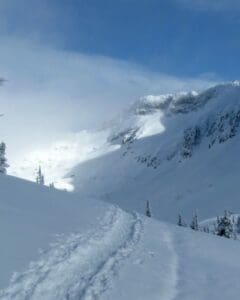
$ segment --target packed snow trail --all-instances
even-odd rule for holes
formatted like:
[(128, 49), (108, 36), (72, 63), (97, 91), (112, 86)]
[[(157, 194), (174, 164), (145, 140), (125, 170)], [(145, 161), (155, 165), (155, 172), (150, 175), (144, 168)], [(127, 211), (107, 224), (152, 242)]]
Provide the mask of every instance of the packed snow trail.
[(179, 272), (178, 255), (176, 249), (174, 232), (169, 225), (164, 224), (157, 221), (152, 218), (144, 218), (143, 216), (142, 220), (144, 231), (142, 237), (137, 246), (134, 252), (127, 263), (122, 267), (121, 271), (118, 275), (118, 279), (115, 283), (115, 288), (111, 291), (107, 291), (104, 295), (104, 300), (123, 300), (131, 300), (135, 299), (140, 300), (176, 300), (178, 293)]
[(0, 299), (33, 300), (49, 299), (53, 300), (98, 299), (105, 290), (109, 288), (113, 277), (117, 272), (123, 260), (130, 256), (140, 239), (142, 230), (142, 222), (138, 216), (134, 214), (128, 214), (116, 207), (111, 207), (106, 213), (98, 228), (95, 228), (90, 232), (83, 234), (74, 233), (67, 237), (62, 237), (54, 244), (52, 244), (50, 250), (43, 254), (39, 261), (31, 263), (28, 269), (24, 272), (14, 276), (9, 287), (1, 292)]

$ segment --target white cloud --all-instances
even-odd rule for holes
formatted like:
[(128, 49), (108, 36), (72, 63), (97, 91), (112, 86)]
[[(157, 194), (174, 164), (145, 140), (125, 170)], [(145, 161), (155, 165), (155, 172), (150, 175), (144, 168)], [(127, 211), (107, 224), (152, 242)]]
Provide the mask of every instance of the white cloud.
[(0, 89), (0, 112), (6, 115), (0, 119), (1, 125), (1, 138), (7, 142), (9, 155), (16, 154), (28, 148), (37, 149), (38, 145), (46, 144), (60, 137), (62, 132), (76, 131), (86, 128), (94, 128), (106, 120), (112, 119), (114, 115), (129, 104), (145, 94), (155, 94), (195, 89), (201, 89), (214, 83), (214, 79), (203, 78), (185, 79), (158, 73), (154, 73), (134, 64), (105, 57), (85, 55), (77, 53), (69, 53), (31, 44), (17, 39), (2, 39), (0, 51), (0, 76), (8, 80)]
[[(7, 142), (8, 158), (15, 162), (21, 160), (25, 153), (31, 153), (41, 149), (49, 149), (49, 145), (53, 144), (69, 132), (77, 132), (82, 129), (97, 127), (103, 122), (113, 118), (119, 111), (140, 97), (147, 94), (157, 94), (201, 89), (215, 84), (218, 80), (211, 76), (201, 76), (197, 78), (179, 78), (165, 74), (150, 71), (138, 65), (116, 59), (94, 55), (86, 55), (79, 53), (66, 52), (45, 46), (47, 44), (56, 45), (59, 39), (54, 36), (54, 30), (49, 30), (51, 26), (55, 27), (61, 16), (59, 5), (55, 5), (46, 0), (28, 0), (24, 1), (12, 0), (0, 0), (0, 77), (9, 80), (0, 86), (0, 114), (4, 112), (4, 117), (0, 119), (0, 138)], [(33, 161), (37, 160), (34, 155)]]

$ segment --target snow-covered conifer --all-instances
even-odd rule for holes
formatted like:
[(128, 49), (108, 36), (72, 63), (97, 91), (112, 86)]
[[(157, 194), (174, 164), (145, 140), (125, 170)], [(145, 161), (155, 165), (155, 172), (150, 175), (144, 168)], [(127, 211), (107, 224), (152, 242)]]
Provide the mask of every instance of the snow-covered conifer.
[(210, 233), (209, 227), (207, 225), (203, 227), (203, 232), (208, 233)]
[(237, 232), (240, 233), (240, 216), (237, 217), (236, 226)]
[(216, 230), (216, 234), (220, 236), (225, 236), (223, 237), (229, 238), (233, 237), (233, 226), (232, 221), (231, 219), (228, 211), (225, 211), (223, 217), (218, 218), (217, 223)]
[(181, 214), (178, 214), (178, 220), (177, 224), (178, 226), (187, 227), (187, 225), (183, 218)]
[(1, 142), (0, 145), (0, 173), (2, 174), (6, 174), (7, 172), (7, 168), (10, 166), (7, 164), (6, 153), (6, 144), (3, 142)]
[(145, 214), (147, 217), (151, 217), (152, 216), (150, 206), (150, 204), (148, 200), (146, 204), (146, 209)]
[(182, 217), (180, 213), (178, 216), (178, 224), (177, 222), (178, 226), (183, 226)]
[(55, 187), (54, 183), (53, 182), (49, 184), (49, 187), (54, 189)]
[(194, 215), (191, 223), (190, 226), (192, 229), (198, 231), (199, 229), (198, 221), (198, 217), (196, 213), (194, 214), (196, 215)]
[(44, 185), (45, 181), (44, 178), (44, 174), (43, 176), (42, 172), (40, 165), (39, 168), (37, 172), (36, 181), (37, 184)]

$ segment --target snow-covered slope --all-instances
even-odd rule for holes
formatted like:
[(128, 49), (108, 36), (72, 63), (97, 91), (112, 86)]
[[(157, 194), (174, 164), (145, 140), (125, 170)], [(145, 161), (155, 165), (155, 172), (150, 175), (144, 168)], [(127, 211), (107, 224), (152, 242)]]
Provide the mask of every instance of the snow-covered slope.
[(8, 156), (10, 167), (8, 170), (8, 174), (36, 182), (35, 181), (37, 172), (40, 165), (44, 174), (45, 184), (49, 185), (50, 183), (54, 183), (54, 186), (59, 189), (65, 189), (69, 191), (73, 190), (73, 187), (71, 183), (71, 172), (68, 177), (66, 174), (75, 166), (83, 161), (91, 159), (109, 151), (114, 150), (116, 146), (109, 147), (106, 141), (109, 134), (108, 130), (91, 131), (83, 130), (76, 133), (62, 133), (59, 138), (54, 138), (51, 143), (43, 146), (33, 145), (31, 149), (25, 149), (24, 154), (21, 153)]
[(81, 164), (73, 169), (75, 190), (81, 195), (100, 198), (107, 201), (118, 204), (125, 209), (144, 212), (146, 201), (150, 201), (154, 216), (163, 220), (176, 222), (177, 213), (182, 213), (189, 220), (197, 209), (200, 219), (210, 218), (219, 214), (225, 209), (238, 213), (240, 211), (239, 190), (240, 165), (239, 161), (240, 139), (240, 86), (238, 82), (213, 87), (199, 94), (194, 92), (175, 95), (153, 96), (145, 97), (131, 107), (125, 114), (120, 121), (116, 122), (108, 141), (109, 145), (119, 145), (120, 149)]
[(239, 242), (192, 231), (159, 222), (134, 213), (126, 213), (116, 206), (92, 200), (84, 200), (76, 196), (43, 187), (14, 178), (6, 176), (0, 176), (0, 236), (1, 240), (0, 255), (0, 299), (34, 300), (85, 299), (143, 299), (182, 300), (214, 299), (218, 300), (235, 299), (240, 292), (240, 288), (237, 281), (240, 275), (240, 265), (239, 256), (240, 246)]

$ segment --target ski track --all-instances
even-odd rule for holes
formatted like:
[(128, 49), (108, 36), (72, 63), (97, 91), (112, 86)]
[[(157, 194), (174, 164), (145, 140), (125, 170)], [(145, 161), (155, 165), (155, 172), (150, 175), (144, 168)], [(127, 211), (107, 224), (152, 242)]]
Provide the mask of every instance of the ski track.
[[(168, 253), (169, 258), (168, 256), (169, 261), (165, 261), (167, 264), (167, 269), (165, 273), (164, 287), (162, 291), (164, 291), (165, 291), (165, 295), (164, 292), (162, 293), (163, 298), (161, 299), (172, 300), (177, 300), (178, 298), (179, 291), (182, 287), (179, 287), (179, 258), (176, 250), (175, 243), (176, 238), (166, 225), (162, 225), (162, 228), (163, 232), (161, 240), (166, 243), (166, 245)], [(163, 256), (167, 259), (167, 255)]]
[(8, 288), (0, 292), (0, 299), (3, 300), (60, 300), (91, 300), (98, 299), (106, 289), (109, 289), (114, 278), (124, 260), (133, 252), (141, 237), (143, 226), (140, 217), (136, 214), (128, 214), (116, 207), (112, 207), (106, 213), (98, 227), (84, 234), (74, 233), (67, 237), (62, 237), (55, 243), (50, 246), (50, 250), (42, 254), (40, 260), (31, 263), (26, 271), (22, 273), (14, 275)]

